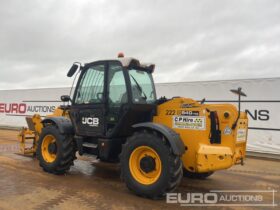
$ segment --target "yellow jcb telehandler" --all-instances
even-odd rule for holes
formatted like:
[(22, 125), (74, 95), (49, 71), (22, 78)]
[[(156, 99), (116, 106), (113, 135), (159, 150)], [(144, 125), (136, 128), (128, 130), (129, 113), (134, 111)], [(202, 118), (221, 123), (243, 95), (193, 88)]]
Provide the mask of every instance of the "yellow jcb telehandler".
[[(217, 170), (226, 169), (236, 164), (242, 164), (245, 157), (248, 121), (246, 113), (240, 111), (240, 97), (245, 95), (240, 88), (232, 91), (239, 95), (239, 109), (230, 104), (206, 104), (189, 98), (177, 97), (169, 99), (164, 97), (157, 99), (152, 74), (155, 68), (154, 64), (143, 64), (139, 60), (121, 55), (116, 59), (110, 60), (102, 60), (86, 64), (74, 63), (66, 76), (71, 77), (76, 73), (79, 77), (72, 97), (67, 95), (61, 96), (61, 100), (68, 103), (57, 108), (53, 114), (42, 119), (38, 114), (27, 120), (29, 128), (24, 128), (18, 136), (22, 146), (21, 151), (25, 154), (29, 153), (36, 155), (42, 168), (47, 172), (55, 174), (62, 174), (67, 172), (73, 164), (76, 152), (80, 155), (93, 155), (102, 161), (120, 164), (121, 176), (129, 189), (138, 195), (150, 198), (159, 198), (172, 191), (179, 185), (183, 176), (194, 178), (206, 178)], [(33, 142), (31, 148), (26, 148), (26, 142), (30, 138)]]

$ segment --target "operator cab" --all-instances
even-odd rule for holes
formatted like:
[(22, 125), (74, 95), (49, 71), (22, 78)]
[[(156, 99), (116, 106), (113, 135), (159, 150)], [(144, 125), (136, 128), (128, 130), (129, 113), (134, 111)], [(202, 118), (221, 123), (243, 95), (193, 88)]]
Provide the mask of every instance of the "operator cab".
[(68, 72), (68, 76), (72, 76), (80, 67), (81, 71), (72, 100), (72, 104), (70, 108), (70, 117), (74, 127), (76, 135), (81, 136), (87, 136), (109, 138), (124, 137), (132, 134), (132, 125), (138, 123), (152, 121), (152, 117), (155, 112), (156, 94), (152, 74), (155, 66), (151, 64), (142, 64), (137, 60), (133, 58), (125, 58), (121, 56), (115, 60), (110, 60), (98, 61), (87, 64), (83, 67), (78, 63), (74, 63), (72, 67)]

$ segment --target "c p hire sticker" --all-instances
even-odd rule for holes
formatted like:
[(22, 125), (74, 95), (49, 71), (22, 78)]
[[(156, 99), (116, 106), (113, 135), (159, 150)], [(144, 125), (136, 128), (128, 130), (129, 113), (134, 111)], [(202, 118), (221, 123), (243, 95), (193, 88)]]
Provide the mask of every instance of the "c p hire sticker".
[(205, 122), (205, 117), (187, 116), (173, 116), (173, 128), (184, 129), (202, 130), (204, 130), (206, 129)]

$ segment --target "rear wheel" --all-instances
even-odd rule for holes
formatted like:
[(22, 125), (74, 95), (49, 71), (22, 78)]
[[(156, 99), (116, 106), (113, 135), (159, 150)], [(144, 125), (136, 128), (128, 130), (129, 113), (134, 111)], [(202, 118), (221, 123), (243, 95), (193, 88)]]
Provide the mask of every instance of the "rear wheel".
[(214, 172), (210, 172), (198, 173), (189, 171), (184, 168), (183, 171), (184, 178), (185, 177), (193, 179), (205, 179), (212, 175)]
[(180, 156), (174, 155), (171, 148), (163, 137), (156, 133), (145, 131), (136, 132), (132, 137), (131, 136), (123, 146), (121, 157), (121, 176), (129, 189), (138, 195), (155, 199), (158, 198), (163, 197), (166, 193), (171, 192), (180, 184), (183, 174)]
[(62, 135), (59, 131), (55, 126), (48, 126), (43, 128), (38, 142), (37, 151), (37, 156), (39, 160), (40, 166), (47, 172), (57, 174), (63, 174), (70, 169), (71, 165), (73, 165), (73, 161), (75, 157), (74, 152), (74, 145), (71, 136)]

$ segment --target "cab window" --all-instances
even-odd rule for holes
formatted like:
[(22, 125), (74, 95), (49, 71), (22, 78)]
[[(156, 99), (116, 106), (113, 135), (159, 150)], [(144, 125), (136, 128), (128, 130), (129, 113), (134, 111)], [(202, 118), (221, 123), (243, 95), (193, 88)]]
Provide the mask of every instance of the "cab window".
[(118, 64), (110, 64), (109, 69), (108, 77), (109, 85), (109, 105), (117, 106), (122, 104), (127, 103), (128, 99), (127, 96), (126, 85), (123, 71), (122, 67)]
[(84, 73), (78, 88), (77, 91), (75, 101), (76, 104), (84, 104), (99, 103), (103, 102), (104, 98), (104, 76), (105, 68), (104, 64), (100, 65), (96, 65), (88, 68), (85, 73)]
[(156, 98), (154, 86), (151, 74), (142, 70), (133, 69), (129, 70), (129, 73), (131, 84), (132, 97), (133, 103), (142, 104), (147, 104), (145, 103), (151, 104), (155, 102), (156, 100)]

